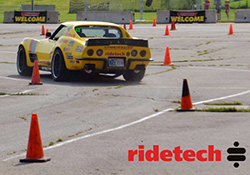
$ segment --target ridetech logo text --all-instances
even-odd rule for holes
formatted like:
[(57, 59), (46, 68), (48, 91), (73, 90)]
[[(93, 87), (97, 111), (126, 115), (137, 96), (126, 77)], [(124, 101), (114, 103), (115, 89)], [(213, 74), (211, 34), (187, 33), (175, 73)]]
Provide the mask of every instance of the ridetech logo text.
[(154, 145), (152, 150), (144, 150), (144, 145), (139, 145), (137, 150), (129, 150), (128, 153), (128, 161), (135, 161), (136, 159), (139, 161), (158, 161), (160, 160), (169, 162), (174, 160), (179, 162), (180, 161), (186, 161), (191, 162), (196, 160), (204, 162), (207, 161), (221, 161), (221, 151), (219, 150), (215, 150), (213, 145), (209, 145), (207, 150), (198, 150), (196, 153), (195, 151), (190, 149), (188, 150), (182, 150), (180, 146), (174, 148), (174, 150), (164, 150), (160, 151), (159, 149), (159, 145)]
[[(194, 162), (192, 161), (208, 162), (221, 161), (222, 153), (219, 149), (215, 149), (214, 145), (208, 145), (207, 149), (203, 149), (196, 151), (191, 149), (183, 150), (182, 151), (181, 146), (177, 146), (172, 150), (164, 149), (166, 150), (161, 150), (159, 149), (159, 145), (153, 145), (152, 149), (145, 150), (145, 149), (144, 145), (139, 145), (137, 150), (128, 150), (128, 161), (150, 161), (148, 162), (155, 161), (163, 161), (167, 162), (174, 161), (180, 162), (183, 161)], [(228, 154), (227, 159), (228, 161), (232, 161), (236, 162), (232, 165), (236, 168), (240, 167), (238, 161), (245, 161), (247, 156), (243, 155), (246, 153), (246, 149), (242, 147), (237, 147), (239, 146), (239, 142), (235, 141), (234, 144), (235, 147), (229, 147), (227, 150)]]

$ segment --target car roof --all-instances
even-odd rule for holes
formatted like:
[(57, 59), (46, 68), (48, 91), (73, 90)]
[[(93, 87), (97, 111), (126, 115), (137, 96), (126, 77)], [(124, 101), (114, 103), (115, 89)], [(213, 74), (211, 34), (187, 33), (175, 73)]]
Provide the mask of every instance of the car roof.
[(95, 21), (68, 21), (70, 22), (65, 22), (61, 24), (64, 25), (68, 26), (72, 25), (76, 26), (81, 25), (94, 25), (107, 26), (107, 25), (109, 26), (120, 27), (120, 26), (114, 23), (109, 22)]

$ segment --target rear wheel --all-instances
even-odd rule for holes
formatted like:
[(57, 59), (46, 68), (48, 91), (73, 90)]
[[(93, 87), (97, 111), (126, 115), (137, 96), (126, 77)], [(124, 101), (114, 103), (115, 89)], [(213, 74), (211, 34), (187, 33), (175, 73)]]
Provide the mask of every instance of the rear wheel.
[(57, 49), (54, 54), (52, 59), (51, 72), (52, 78), (56, 81), (63, 81), (68, 79), (70, 73), (67, 69), (65, 65), (64, 57), (63, 56), (62, 52), (58, 49)]
[(143, 70), (128, 70), (123, 73), (123, 76), (126, 81), (134, 81), (138, 82), (142, 80), (145, 74), (145, 69), (141, 69)]
[(17, 55), (17, 70), (20, 75), (24, 76), (28, 76), (32, 75), (32, 71), (33, 69), (32, 67), (28, 67), (27, 64), (26, 55), (25, 50), (23, 46), (19, 46), (18, 52)]

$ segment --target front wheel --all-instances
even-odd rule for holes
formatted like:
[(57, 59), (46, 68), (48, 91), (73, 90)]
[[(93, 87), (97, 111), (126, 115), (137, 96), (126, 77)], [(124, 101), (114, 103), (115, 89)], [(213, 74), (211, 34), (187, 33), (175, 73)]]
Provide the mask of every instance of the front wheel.
[(69, 76), (69, 72), (66, 67), (65, 64), (64, 58), (62, 52), (58, 49), (57, 49), (54, 54), (52, 59), (51, 72), (51, 73), (53, 80), (58, 81), (62, 81), (67, 80), (68, 76)]
[(17, 71), (20, 75), (24, 76), (28, 76), (32, 75), (32, 69), (33, 71), (32, 67), (28, 67), (27, 64), (26, 55), (24, 47), (22, 45), (20, 46), (19, 47), (17, 55)]
[(145, 74), (145, 69), (141, 70), (128, 70), (123, 73), (123, 76), (126, 81), (133, 81), (140, 82), (143, 78)]

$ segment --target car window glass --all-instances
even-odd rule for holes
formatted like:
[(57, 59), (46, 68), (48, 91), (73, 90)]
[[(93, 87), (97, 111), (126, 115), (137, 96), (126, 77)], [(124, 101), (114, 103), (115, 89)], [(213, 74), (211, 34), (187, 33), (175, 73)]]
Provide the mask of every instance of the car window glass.
[(65, 32), (65, 30), (68, 28), (66, 26), (62, 26), (62, 28), (57, 32), (53, 38), (54, 40), (58, 40)]
[(103, 26), (79, 26), (75, 28), (76, 34), (77, 32), (80, 37), (112, 37), (120, 38), (122, 37), (120, 29), (115, 27)]

